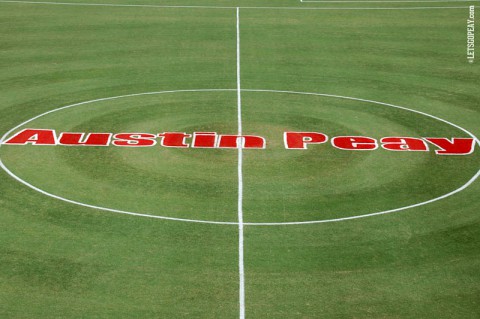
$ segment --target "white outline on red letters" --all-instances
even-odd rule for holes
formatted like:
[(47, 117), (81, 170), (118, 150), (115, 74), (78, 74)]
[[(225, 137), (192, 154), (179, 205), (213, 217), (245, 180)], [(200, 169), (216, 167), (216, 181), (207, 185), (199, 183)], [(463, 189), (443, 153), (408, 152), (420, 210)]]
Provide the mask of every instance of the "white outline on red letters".
[[(193, 134), (191, 148), (208, 149), (216, 149), (219, 138), (218, 134), (215, 132), (193, 132)], [(212, 147), (195, 146), (196, 142), (197, 135), (204, 136), (210, 136), (210, 137), (214, 136), (214, 142)]]
[[(408, 137), (388, 136), (390, 137), (385, 137), (381, 138), (379, 142), (382, 148), (383, 149), (388, 151), (399, 152), (406, 152), (404, 151), (411, 152), (421, 152), (419, 151), (427, 152), (429, 151), (429, 147), (427, 143), (422, 138)], [(403, 141), (403, 145), (407, 145), (405, 143), (405, 139), (412, 139), (420, 141), (423, 143), (426, 149), (422, 150), (402, 149), (398, 150), (385, 148), (384, 144), (391, 144), (402, 145), (402, 142), (384, 142), (383, 140), (388, 138), (395, 138), (399, 139)]]
[[(266, 140), (264, 137), (251, 135), (236, 135), (222, 134), (224, 135), (219, 135), (218, 140), (216, 147), (216, 148), (221, 149), (237, 149), (241, 147), (243, 149), (265, 149), (266, 147)], [(246, 148), (245, 145), (246, 141), (245, 140), (246, 137), (254, 137), (262, 139), (262, 147), (250, 147)], [(237, 137), (236, 144), (236, 146), (232, 147), (221, 147), (220, 144), (222, 137)], [(238, 140), (240, 140), (240, 144)]]
[[(374, 138), (369, 137), (365, 136), (337, 136), (335, 137), (334, 137), (330, 140), (331, 144), (333, 147), (341, 150), (354, 151), (373, 151), (378, 149), (379, 145), (378, 146), (378, 141)], [(338, 146), (334, 144), (335, 140), (339, 138), (358, 138), (366, 138), (374, 140), (375, 146), (375, 148), (369, 149), (359, 149), (343, 148)], [(362, 143), (353, 143), (352, 141), (352, 146), (356, 145), (357, 144), (371, 144), (374, 142), (370, 143), (366, 143), (368, 142)]]
[[(188, 134), (185, 132), (162, 132), (164, 133), (159, 133), (158, 132), (157, 137), (160, 137), (161, 139), (160, 145), (164, 147), (171, 148), (183, 148), (183, 149), (191, 147), (190, 146), (190, 144), (185, 141), (187, 138), (191, 138), (192, 136), (192, 134)], [(185, 135), (182, 141), (182, 143), (186, 145), (187, 146), (168, 146), (164, 145), (164, 136), (161, 134), (165, 134), (166, 133), (176, 133), (183, 134)]]
[[(157, 143), (156, 138), (159, 137), (155, 134), (147, 133), (118, 133), (113, 136), (114, 139), (111, 144), (117, 147), (152, 147), (156, 145)], [(138, 145), (138, 141), (138, 140), (142, 140), (141, 139), (149, 140), (153, 142), (153, 144), (151, 145)], [(134, 140), (129, 140), (122, 138), (116, 137), (119, 135), (129, 135)], [(119, 145), (115, 144), (115, 142), (119, 142), (120, 141), (127, 141), (127, 145)], [(139, 136), (143, 134), (145, 135), (149, 135), (151, 137), (145, 137)], [(136, 142), (137, 142), (137, 144), (130, 144), (129, 141)]]
[[(35, 144), (35, 146), (54, 146), (58, 145), (57, 142), (57, 135), (55, 130), (49, 129), (42, 129), (26, 128), (18, 132), (7, 140), (6, 141), (3, 137), (0, 141), (0, 145), (26, 145), (30, 144), (34, 145), (35, 141), (28, 141), (24, 143), (9, 143), (9, 141), (22, 133), (28, 130), (42, 131), (46, 131), (53, 132), (53, 135), (55, 144)], [(38, 138), (38, 134), (32, 135), (34, 136), (37, 135), (37, 139)]]
[[(288, 131), (283, 133), (284, 147), (288, 150), (306, 150), (308, 149), (307, 145), (305, 145), (306, 142), (310, 142), (303, 139), (301, 140), (304, 142), (302, 148), (292, 148), (288, 147), (287, 140), (287, 134), (290, 133), (312, 133), (324, 135), (326, 139), (324, 142), (320, 142), (308, 143), (309, 144), (315, 144), (320, 145), (328, 142), (329, 140), (329, 136), (323, 133), (319, 132), (303, 132), (305, 131), (299, 132)], [(312, 140), (310, 137), (310, 141)]]
[[(474, 183), (480, 175), (480, 168), (467, 182), (458, 188), (450, 192), (435, 198), (418, 203), (398, 208), (367, 214), (331, 219), (303, 221), (281, 222), (242, 222), (242, 225), (253, 226), (273, 226), (296, 225), (315, 224), (337, 222), (359, 219), (388, 214), (426, 205), (447, 198), (464, 190)], [(83, 203), (58, 196), (47, 192), (31, 184), (17, 176), (6, 167), (0, 156), (0, 167), (9, 175), (14, 179), (26, 186), (40, 193), (49, 197), (73, 204), (89, 208), (127, 215), (150, 218), (186, 222), (225, 225), (239, 225), (238, 222), (199, 220), (144, 214), (97, 206)], [(463, 128), (453, 123), (433, 115), (427, 113), (388, 103), (365, 99), (336, 95), (320, 93), (288, 91), (263, 89), (241, 89), (242, 92), (270, 93), (279, 93), (283, 94), (319, 96), (337, 98), (348, 100), (364, 102), (401, 109), (407, 111), (429, 117), (454, 127), (465, 133), (474, 139), (480, 147), (480, 141), (474, 134)], [(10, 134), (21, 127), (39, 118), (55, 112), (70, 108), (93, 103), (130, 97), (175, 93), (202, 92), (234, 92), (239, 89), (189, 89), (187, 90), (175, 90), (139, 93), (110, 97), (91, 100), (73, 104), (54, 109), (43, 113), (25, 121), (6, 132), (0, 140), (0, 147)]]
[[(112, 133), (98, 132), (89, 133), (75, 132), (62, 132), (56, 139), (56, 145), (61, 146), (66, 146), (71, 147), (78, 146), (99, 147), (105, 147), (110, 146), (112, 137), (113, 135)], [(109, 134), (109, 136), (108, 141), (106, 145), (92, 145), (80, 144), (86, 142), (90, 136), (92, 134)], [(81, 136), (79, 140), (79, 144), (64, 144), (59, 142), (64, 134), (81, 134)], [(85, 139), (85, 134), (87, 134), (86, 138)]]
[[(434, 143), (428, 140), (429, 139), (445, 139), (452, 143), (453, 141), (453, 139), (458, 139), (454, 137), (450, 138), (438, 137), (423, 137), (426, 141), (439, 149), (435, 150), (435, 154), (437, 155), (444, 156), (460, 156), (469, 155), (473, 153), (475, 149), (475, 142), (476, 138), (474, 137), (472, 142), (471, 149), (469, 153), (455, 154), (450, 154), (438, 153), (441, 151), (446, 151), (445, 149)], [(478, 144), (478, 139), (477, 142)]]

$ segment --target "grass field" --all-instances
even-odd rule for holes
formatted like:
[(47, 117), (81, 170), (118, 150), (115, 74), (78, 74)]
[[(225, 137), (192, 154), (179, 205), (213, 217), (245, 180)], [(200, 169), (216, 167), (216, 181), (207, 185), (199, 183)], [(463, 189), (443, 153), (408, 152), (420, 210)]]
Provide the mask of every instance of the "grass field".
[(283, 132), (321, 132), (329, 136), (368, 136), (378, 140), (387, 136), (466, 138), (480, 136), (480, 66), (467, 60), (467, 21), (473, 1), (429, 2), (304, 2), (292, 0), (227, 0), (104, 1), (83, 0), (65, 4), (0, 1), (0, 135), (3, 141), (25, 128), (52, 129), (58, 132), (187, 132), (260, 135), (268, 141), (265, 149), (236, 149), (89, 147), (0, 145), (0, 318), (470, 318), (480, 318), (480, 183), (475, 179), (480, 169), (479, 140), (473, 154), (461, 156), (436, 155), (432, 144), (428, 152), (347, 151), (334, 148), (329, 142), (302, 150), (286, 150)]

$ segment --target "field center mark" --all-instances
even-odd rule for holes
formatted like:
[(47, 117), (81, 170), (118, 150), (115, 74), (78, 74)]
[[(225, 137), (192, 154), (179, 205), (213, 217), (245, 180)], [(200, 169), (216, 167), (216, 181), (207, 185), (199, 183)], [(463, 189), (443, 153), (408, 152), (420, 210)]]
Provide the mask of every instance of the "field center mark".
[[(201, 220), (144, 214), (105, 207), (96, 206), (80, 202), (49, 193), (31, 184), (17, 176), (9, 170), (0, 158), (0, 166), (6, 173), (19, 182), (36, 191), (50, 197), (70, 203), (85, 207), (116, 213), (142, 217), (170, 220), (177, 221), (213, 224), (230, 225), (238, 225), (238, 222)], [(309, 224), (337, 222), (381, 215), (388, 214), (421, 206), (432, 203), (451, 196), (462, 191), (471, 185), (480, 175), (480, 168), (473, 177), (460, 187), (450, 192), (435, 198), (415, 204), (403, 207), (368, 214), (332, 219), (304, 221), (282, 222), (261, 222), (255, 223), (243, 222), (243, 225), (254, 226), (268, 226)], [(480, 141), (474, 134), (463, 128), (453, 123), (430, 114), (400, 106), (388, 103), (365, 99), (337, 95), (318, 93), (273, 90), (251, 89), (240, 89), (241, 92), (261, 92), (318, 96), (330, 97), (356, 101), (364, 102), (396, 108), (415, 113), (431, 118), (454, 127), (462, 131), (474, 139), (480, 148)], [(48, 111), (34, 117), (16, 126), (3, 135), (0, 141), (0, 146), (9, 136), (13, 132), (23, 126), (39, 118), (55, 112), (70, 108), (102, 101), (106, 101), (130, 97), (160, 94), (194, 92), (238, 92), (238, 88), (234, 89), (209, 89), (181, 90), (150, 92), (132, 94), (103, 98), (72, 104)]]

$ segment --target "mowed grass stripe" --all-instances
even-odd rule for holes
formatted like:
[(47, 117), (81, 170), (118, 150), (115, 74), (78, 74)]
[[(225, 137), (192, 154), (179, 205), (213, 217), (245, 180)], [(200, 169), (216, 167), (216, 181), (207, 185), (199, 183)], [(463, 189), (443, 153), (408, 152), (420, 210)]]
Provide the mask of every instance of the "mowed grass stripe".
[[(254, 171), (245, 177), (251, 187), (246, 192), (247, 203), (252, 203), (245, 212), (257, 221), (274, 216), (283, 221), (291, 219), (318, 220), (330, 216), (336, 218), (350, 211), (352, 215), (377, 212), (412, 205), (451, 192), (466, 182), (478, 172), (478, 155), (464, 159), (440, 158), (423, 154), (390, 153), (383, 150), (371, 152), (344, 152), (327, 145), (311, 146), (311, 150), (297, 154), (282, 151), (282, 141), (278, 139), (285, 127), (294, 131), (321, 131), (332, 137), (340, 135), (359, 135), (379, 138), (387, 136), (409, 136), (418, 137), (432, 135), (469, 136), (446, 123), (410, 112), (353, 101), (312, 98), (283, 95), (277, 99), (271, 94), (261, 100), (255, 99), (245, 105), (245, 119), (254, 133), (266, 135), (278, 148), (278, 153), (271, 148), (264, 153), (251, 152), (245, 163)], [(463, 59), (463, 66), (456, 60), (457, 52), (463, 52), (463, 44), (459, 43), (462, 16), (457, 13), (418, 13), (409, 16), (408, 23), (401, 20), (405, 13), (385, 12), (372, 20), (370, 14), (358, 15), (347, 12), (332, 16), (321, 12), (292, 12), (267, 15), (248, 10), (244, 25), (244, 42), (248, 44), (243, 52), (245, 86), (255, 87), (262, 84), (275, 90), (296, 91), (292, 87), (311, 87), (308, 91), (350, 96), (387, 102), (436, 115), (435, 108), (444, 97), (456, 105), (473, 105), (475, 98), (470, 66)], [(428, 28), (426, 16), (435, 21), (445, 20), (453, 32)], [(439, 73), (449, 58), (457, 67), (454, 79)], [(438, 39), (439, 50), (425, 45), (429, 39)], [(257, 175), (276, 176), (275, 181), (265, 178), (260, 180)], [(471, 132), (477, 132), (472, 120), (467, 129)], [(404, 37), (414, 29), (415, 35)], [(460, 172), (456, 170), (457, 165), (465, 169)], [(457, 95), (456, 103), (450, 98)]]
[[(4, 163), (7, 167), (11, 166), (14, 174), (45, 191), (64, 198), (91, 205), (137, 213), (169, 217), (230, 222), (236, 221), (235, 204), (236, 189), (231, 186), (236, 184), (236, 175), (227, 173), (235, 171), (235, 154), (226, 150), (178, 149), (158, 147), (137, 149), (112, 147), (89, 148), (75, 147), (5, 147)], [(232, 133), (236, 129), (235, 116), (235, 92), (207, 92), (182, 92), (130, 97), (82, 105), (49, 114), (27, 124), (45, 128), (56, 128), (59, 133), (63, 131), (80, 132), (151, 132), (156, 133), (176, 131), (183, 132), (224, 130)], [(28, 159), (15, 165), (19, 158)], [(191, 105), (196, 105), (194, 113)], [(77, 119), (86, 119), (79, 123)], [(66, 180), (62, 176), (71, 177)]]
[[(236, 317), (238, 313), (238, 284), (236, 227), (213, 228), (184, 224), (167, 224), (101, 213), (55, 200), (29, 190), (3, 173), (1, 184), (2, 300), (1, 315), (9, 318), (66, 316), (71, 317), (123, 317), (128, 316), (183, 318)], [(2, 34), (2, 43), (8, 44), (8, 50), (2, 52), (3, 114), (1, 124), (3, 132), (29, 118), (60, 106), (96, 98), (164, 89), (226, 87), (235, 87), (235, 60), (234, 21), (229, 11), (183, 11), (131, 13), (121, 9), (96, 10), (67, 7), (2, 7), (1, 14), (10, 31)], [(126, 156), (82, 153), (75, 163), (70, 162), (77, 156), (74, 149), (62, 149), (38, 158), (32, 165), (59, 165), (51, 171), (65, 171), (60, 180), (78, 189), (79, 185), (72, 180), (77, 177), (87, 179), (81, 188), (85, 194), (92, 184), (102, 187), (98, 179), (111, 173), (111, 167), (126, 168), (122, 173), (138, 176), (138, 156)], [(90, 110), (73, 114), (44, 125), (59, 125), (59, 129), (122, 129), (169, 130), (177, 127), (158, 127), (153, 120), (142, 116), (142, 103), (132, 101), (125, 107), (138, 108), (128, 123), (124, 121), (126, 114), (96, 114)], [(197, 97), (183, 104), (184, 111), (193, 114), (203, 106), (223, 110), (231, 106), (232, 119), (218, 115), (217, 124), (236, 127), (235, 96), (232, 92), (232, 103), (216, 105)], [(178, 124), (188, 131), (196, 124), (206, 129), (208, 125), (194, 119)], [(197, 189), (189, 189), (180, 194), (184, 199), (195, 197)], [(47, 171), (43, 171), (44, 177), (37, 180), (55, 185)], [(236, 165), (232, 162), (230, 171), (223, 175), (234, 175)], [(113, 195), (104, 187), (104, 198)], [(235, 199), (231, 216), (236, 217)], [(14, 162), (21, 166), (25, 164), (21, 159)], [(200, 188), (209, 193), (202, 182)], [(229, 209), (217, 208), (227, 214)], [(94, 177), (91, 169), (100, 173)]]
[[(154, 12), (146, 10), (131, 12), (127, 9), (101, 8), (44, 7), (40, 6), (21, 7), (2, 5), (2, 18), (9, 31), (2, 34), (2, 44), (5, 49), (0, 53), (3, 71), (0, 81), (11, 88), (2, 98), (5, 117), (13, 121), (2, 121), (4, 131), (15, 125), (15, 117), (21, 120), (57, 107), (97, 98), (127, 94), (165, 90), (212, 88), (235, 88), (235, 55), (235, 42), (231, 35), (236, 33), (228, 11), (206, 11), (171, 9)], [(8, 105), (18, 105), (29, 111), (19, 115)]]
[[(0, 181), (2, 189), (2, 268), (2, 299), (8, 300), (1, 310), (6, 317), (92, 316), (115, 317), (153, 317), (238, 318), (238, 245), (235, 226), (191, 225), (112, 216), (65, 204), (34, 193), (6, 178)], [(248, 299), (246, 313), (258, 318), (326, 317), (421, 317), (476, 318), (478, 313), (478, 215), (477, 182), (463, 192), (442, 201), (394, 215), (336, 224), (286, 227), (248, 227), (245, 233)], [(473, 90), (479, 67), (463, 65), (464, 14), (456, 12), (374, 14), (370, 12), (336, 15), (263, 11), (242, 13), (242, 66), (245, 88), (263, 88), (332, 93), (367, 98), (409, 106), (451, 120), (478, 135), (478, 92)], [(223, 81), (220, 70), (231, 62), (201, 66), (208, 56), (192, 54), (189, 68), (165, 68), (162, 77), (149, 77), (145, 80), (118, 73), (110, 78), (112, 85), (97, 86), (94, 75), (70, 88), (74, 81), (55, 84), (47, 91), (38, 88), (30, 93), (44, 94), (41, 102), (12, 91), (5, 98), (9, 111), (1, 125), (7, 129), (44, 110), (97, 97), (158, 90), (158, 85), (173, 82), (171, 89), (199, 87), (207, 88)], [(213, 30), (224, 13), (205, 16), (197, 34)], [(264, 97), (254, 99), (244, 119), (253, 116), (257, 104), (269, 105)], [(142, 72), (142, 54), (135, 56), (133, 71)], [(380, 118), (383, 123), (397, 123), (400, 131), (405, 119), (395, 122), (384, 113)], [(356, 49), (358, 58), (337, 60), (346, 56), (348, 48)], [(217, 50), (233, 52), (219, 36)], [(187, 55), (196, 44), (193, 37), (181, 53)], [(264, 186), (272, 190), (276, 181), (274, 174)], [(175, 24), (198, 18), (184, 14)], [(416, 132), (414, 124), (406, 122), (405, 131)], [(235, 71), (228, 66), (224, 74), (227, 79)], [(246, 121), (254, 129), (263, 130), (262, 125)], [(25, 101), (12, 107), (17, 95)], [(173, 50), (168, 60), (174, 65), (176, 59)], [(26, 87), (35, 87), (34, 81), (25, 81)], [(458, 167), (459, 174), (473, 166)], [(277, 126), (277, 122), (262, 124), (266, 127)], [(166, 60), (154, 64), (160, 70)], [(324, 53), (318, 49), (331, 43)], [(59, 94), (55, 87), (69, 90)], [(370, 59), (367, 51), (376, 47)], [(224, 87), (235, 87), (233, 80)], [(332, 48), (343, 43), (338, 52)], [(368, 40), (363, 48), (360, 39)], [(437, 41), (422, 42), (430, 37)], [(128, 59), (116, 65), (119, 69)], [(35, 20), (35, 13), (31, 12), (30, 19)], [(41, 14), (55, 14), (46, 10)]]
[[(246, 263), (250, 265), (246, 283), (250, 301), (246, 312), (258, 318), (328, 318), (347, 317), (370, 318), (398, 317), (476, 318), (479, 311), (476, 267), (480, 259), (480, 250), (474, 247), (479, 240), (478, 192), (479, 184), (475, 182), (462, 192), (440, 201), (387, 216), (330, 224), (264, 228), (249, 227), (245, 235), (247, 247)], [(464, 51), (465, 19), (467, 11), (454, 11), (359, 13), (287, 12), (265, 13), (251, 10), (244, 14), (243, 31), (243, 71), (244, 87), (334, 94), (375, 100), (405, 106), (450, 120), (478, 136), (479, 111), (476, 102), (480, 97), (475, 85), (480, 69), (467, 63)], [(331, 203), (332, 197), (323, 194), (356, 184), (358, 193), (338, 192), (345, 199), (329, 208), (334, 209), (350, 202), (350, 211), (360, 211), (376, 204), (365, 199), (365, 193), (379, 185), (372, 193), (386, 205), (395, 198), (384, 191), (405, 186), (404, 200), (431, 195), (442, 187), (452, 187), (455, 179), (468, 171), (473, 175), (479, 168), (478, 152), (469, 159), (417, 157), (413, 154), (389, 154), (396, 165), (387, 165), (381, 169), (372, 167), (385, 163), (381, 151), (369, 155), (335, 152), (322, 145), (290, 158), (282, 157), (285, 153), (271, 151), (272, 155), (248, 153), (245, 159), (246, 202), (245, 215), (257, 218), (277, 213), (279, 218), (287, 218), (292, 210), (299, 217), (302, 211), (327, 207), (317, 199), (322, 197)], [(387, 109), (381, 110), (340, 103), (337, 116), (324, 117), (325, 102), (315, 101), (307, 106), (288, 96), (267, 95), (260, 98), (247, 95), (244, 100), (244, 118), (250, 129), (273, 137), (287, 125), (295, 129), (333, 132), (333, 136), (344, 133), (373, 135), (394, 134), (462, 134), (445, 125)], [(350, 182), (338, 183), (324, 177), (347, 171), (352, 173)], [(265, 165), (264, 160), (274, 158), (279, 165)], [(378, 179), (361, 185), (362, 180), (374, 178), (376, 172)], [(354, 109), (361, 109), (355, 123)], [(257, 178), (260, 171), (271, 178)], [(285, 199), (285, 191), (293, 195)], [(303, 180), (294, 177), (302, 173)]]

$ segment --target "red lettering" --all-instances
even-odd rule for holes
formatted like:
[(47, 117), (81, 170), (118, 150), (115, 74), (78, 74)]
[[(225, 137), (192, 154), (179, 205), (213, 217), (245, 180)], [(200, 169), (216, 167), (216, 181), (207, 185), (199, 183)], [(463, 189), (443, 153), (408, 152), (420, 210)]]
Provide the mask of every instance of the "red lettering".
[(193, 137), (192, 147), (195, 148), (214, 148), (216, 147), (217, 139), (217, 134), (214, 132), (194, 132)]
[(190, 138), (191, 134), (182, 133), (174, 132), (165, 132), (157, 135), (160, 137), (163, 137), (161, 143), (162, 146), (167, 147), (184, 148), (188, 148), (189, 146), (185, 141), (186, 138)]
[(145, 147), (154, 146), (156, 143), (156, 135), (152, 134), (144, 133), (122, 133), (114, 135), (115, 140), (111, 143), (116, 146), (137, 147)]
[(475, 145), (475, 140), (472, 138), (452, 138), (451, 140), (447, 138), (424, 138), (429, 142), (434, 145), (440, 148), (440, 150), (435, 150), (435, 153), (439, 155), (467, 155), (473, 153)]
[(59, 145), (75, 146), (79, 145), (84, 146), (108, 146), (112, 135), (111, 133), (92, 133), (88, 134), (84, 139), (85, 133), (75, 133), (66, 132), (62, 133), (61, 132), (58, 142)]
[(24, 145), (28, 144), (37, 145), (56, 145), (56, 138), (54, 130), (44, 129), (24, 129), (3, 143), (3, 144), (16, 145)]
[(221, 135), (218, 148), (239, 148), (238, 142), (241, 141), (242, 148), (249, 149), (261, 149), (265, 148), (265, 140), (263, 137), (247, 135), (243, 136), (231, 135)]
[(428, 151), (428, 147), (424, 140), (418, 138), (404, 137), (386, 137), (381, 139), (382, 147), (387, 150), (394, 151)]
[(374, 139), (369, 137), (357, 136), (342, 136), (338, 137), (334, 137), (331, 141), (332, 145), (337, 148), (344, 150), (374, 150), (378, 148), (377, 141)]
[(307, 149), (307, 144), (320, 144), (325, 143), (329, 138), (324, 134), (316, 132), (284, 132), (284, 143), (286, 149)]

